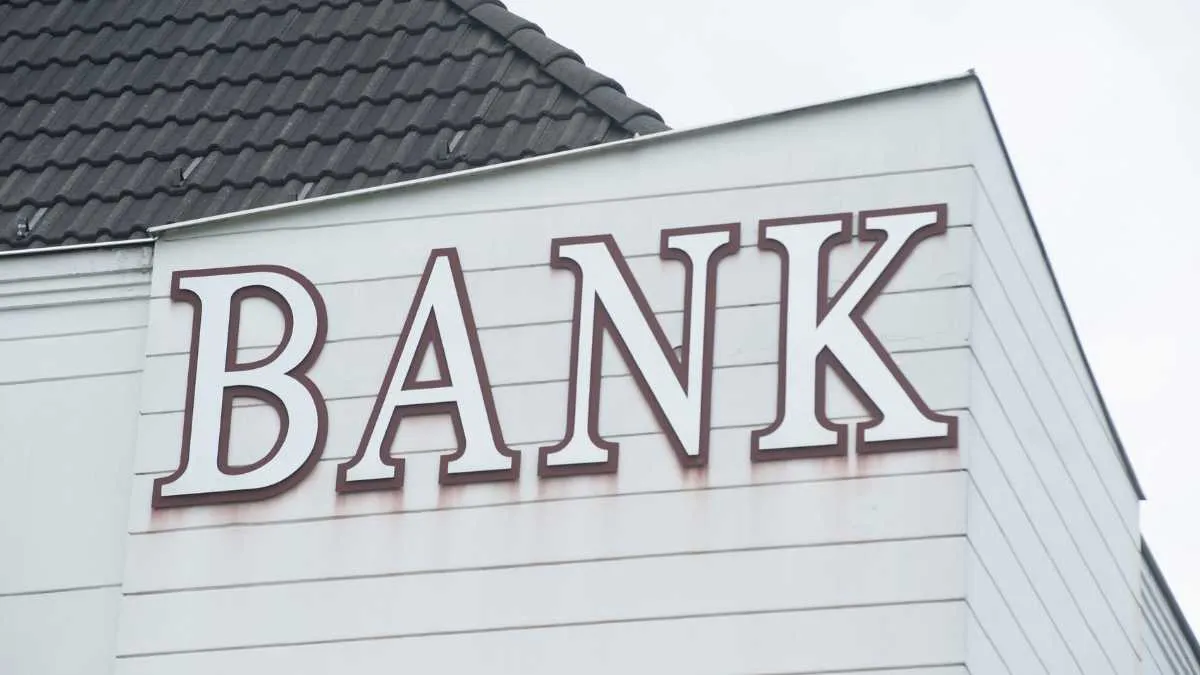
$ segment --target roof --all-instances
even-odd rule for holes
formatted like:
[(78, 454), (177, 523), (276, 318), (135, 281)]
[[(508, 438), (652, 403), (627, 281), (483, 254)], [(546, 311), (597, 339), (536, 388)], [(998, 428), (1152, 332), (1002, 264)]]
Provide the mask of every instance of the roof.
[(659, 114), (629, 98), (617, 82), (588, 68), (578, 55), (546, 37), (539, 27), (509, 12), (498, 0), (196, 0), (11, 0), (0, 5), (0, 250), (141, 238), (151, 227), (381, 185), (608, 142), (667, 129)]

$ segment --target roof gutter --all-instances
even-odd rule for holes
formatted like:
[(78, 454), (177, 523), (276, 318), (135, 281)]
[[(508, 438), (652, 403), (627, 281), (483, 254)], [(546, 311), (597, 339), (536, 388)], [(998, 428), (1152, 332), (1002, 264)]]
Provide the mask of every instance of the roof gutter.
[(55, 254), (75, 251), (138, 246), (144, 246), (153, 245), (155, 237), (141, 237), (134, 239), (84, 243), (71, 245), (55, 245), (21, 249), (13, 249), (0, 251), (0, 257), (7, 257), (28, 256), (40, 254)]

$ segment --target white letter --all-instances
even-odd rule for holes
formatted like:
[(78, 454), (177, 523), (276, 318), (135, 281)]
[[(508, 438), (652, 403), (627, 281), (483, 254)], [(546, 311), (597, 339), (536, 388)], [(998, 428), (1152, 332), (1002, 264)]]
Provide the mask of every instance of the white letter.
[[(284, 492), (304, 477), (319, 459), (326, 433), (326, 410), (318, 388), (305, 375), (317, 359), (326, 335), (326, 312), (318, 290), (305, 278), (291, 269), (273, 266), (251, 266), (174, 273), (171, 299), (193, 305), (194, 315), (180, 467), (172, 475), (156, 479), (152, 501), (155, 508), (208, 503), (223, 503), (264, 499)], [(274, 445), (265, 456), (250, 465), (232, 466), (228, 462), (230, 426), (233, 399), (240, 397), (256, 398), (275, 408), (281, 429)], [(285, 329), (281, 343), (268, 357), (249, 363), (237, 363), (237, 346), (242, 300), (256, 296), (274, 303), (284, 315)]]
[[(603, 331), (609, 331), (683, 466), (702, 466), (707, 462), (717, 263), (738, 249), (738, 224), (662, 231), (660, 258), (682, 261), (686, 271), (682, 360), (677, 358), (652, 313), (614, 239), (607, 235), (557, 239), (552, 242), (552, 267), (571, 270), (576, 277), (576, 285), (566, 437), (560, 444), (540, 449), (539, 474), (544, 476), (614, 472), (617, 468), (618, 444), (600, 439), (597, 429)], [(696, 284), (695, 268), (703, 270), (701, 280)]]
[[(355, 457), (339, 466), (337, 491), (346, 492), (396, 488), (403, 484), (404, 459), (391, 457), (391, 444), (403, 415), (451, 414), (459, 444), (457, 452), (441, 457), (440, 482), (444, 484), (516, 479), (519, 467), (519, 455), (503, 444), (457, 252), (453, 249), (437, 249), (431, 253)], [(438, 379), (421, 381), (417, 377), (424, 358), (432, 349), (439, 367)]]
[(860, 213), (861, 239), (878, 242), (837, 293), (829, 295), (829, 254), (834, 246), (852, 240), (852, 214), (761, 221), (759, 249), (776, 251), (783, 260), (777, 419), (769, 428), (752, 433), (752, 457), (758, 461), (803, 456), (844, 455), (847, 451), (846, 426), (832, 423), (824, 413), (827, 369), (832, 367), (871, 413), (871, 421), (858, 426), (857, 449), (859, 453), (949, 447), (956, 445), (956, 418), (932, 412), (901, 372), (862, 316), (915, 247), (926, 238), (946, 232), (946, 206), (938, 205)]

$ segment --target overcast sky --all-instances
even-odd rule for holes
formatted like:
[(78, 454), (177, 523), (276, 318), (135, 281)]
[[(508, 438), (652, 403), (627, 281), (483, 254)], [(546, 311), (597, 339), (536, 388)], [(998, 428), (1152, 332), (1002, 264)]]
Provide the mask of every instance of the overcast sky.
[(983, 81), (1091, 364), (1149, 499), (1142, 507), (1144, 533), (1195, 629), (1200, 630), (1200, 493), (1194, 486), (1200, 472), (1200, 447), (1195, 426), (1200, 357), (1190, 346), (1197, 342), (1200, 269), (1200, 97), (1200, 0), (824, 0), (606, 0), (602, 3), (559, 0), (505, 0), (511, 10), (541, 25), (548, 35), (580, 53), (592, 67), (619, 80), (631, 96), (657, 109), (676, 129), (976, 70)]

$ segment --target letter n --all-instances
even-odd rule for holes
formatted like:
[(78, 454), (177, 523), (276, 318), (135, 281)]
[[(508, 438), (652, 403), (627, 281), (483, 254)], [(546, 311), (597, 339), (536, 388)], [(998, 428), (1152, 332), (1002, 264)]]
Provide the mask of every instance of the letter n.
[(566, 438), (558, 444), (540, 449), (539, 474), (543, 476), (608, 473), (617, 471), (619, 444), (600, 438), (598, 429), (603, 333), (609, 332), (683, 467), (701, 466), (707, 463), (710, 425), (711, 382), (716, 294), (716, 274), (719, 261), (737, 251), (739, 243), (738, 224), (666, 230), (661, 233), (660, 259), (681, 261), (685, 269), (683, 340), (680, 357), (673, 351), (612, 236), (607, 235), (556, 239), (552, 243), (552, 267), (573, 271), (576, 281)]
[[(290, 488), (311, 471), (321, 453), (326, 433), (326, 409), (319, 391), (306, 374), (319, 356), (326, 334), (326, 312), (321, 297), (311, 282), (293, 270), (274, 266), (251, 266), (176, 272), (173, 276), (171, 296), (174, 301), (190, 303), (194, 309), (180, 466), (173, 474), (154, 480), (152, 503), (155, 508), (210, 503), (244, 502), (272, 497)], [(246, 465), (231, 465), (228, 458), (233, 400), (240, 397), (258, 399), (273, 408), (278, 415), (280, 428), (275, 444), (259, 461)], [(243, 300), (253, 297), (263, 298), (276, 306), (284, 316), (284, 333), (280, 343), (269, 356), (243, 364), (236, 359)]]

